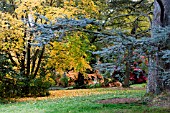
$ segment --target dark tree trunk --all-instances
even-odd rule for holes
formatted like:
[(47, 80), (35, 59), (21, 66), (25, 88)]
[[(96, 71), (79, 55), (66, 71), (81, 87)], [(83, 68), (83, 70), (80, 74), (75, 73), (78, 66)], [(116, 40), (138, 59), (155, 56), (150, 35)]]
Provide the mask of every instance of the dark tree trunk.
[(128, 61), (126, 64), (126, 69), (124, 82), (123, 87), (129, 87), (129, 83), (130, 73), (130, 63)]
[(133, 50), (131, 49), (133, 49), (132, 44), (129, 44), (128, 49), (127, 60), (126, 65), (126, 69), (124, 82), (123, 86), (125, 87), (129, 87), (130, 86), (129, 81), (131, 69), (131, 61), (128, 60), (131, 59), (131, 58), (133, 54)]
[(31, 76), (33, 74), (35, 67), (37, 58), (39, 51), (39, 49), (37, 49), (34, 54), (32, 59), (32, 63)]
[(30, 59), (31, 52), (30, 54), (31, 49), (30, 51), (31, 47), (30, 43), (31, 41), (32, 40), (28, 40), (27, 55), (27, 78), (29, 78), (30, 72), (30, 63), (31, 57)]
[(35, 70), (33, 78), (35, 78), (37, 74), (40, 67), (40, 66), (43, 56), (45, 50), (45, 46), (44, 44), (40, 54), (37, 66)]

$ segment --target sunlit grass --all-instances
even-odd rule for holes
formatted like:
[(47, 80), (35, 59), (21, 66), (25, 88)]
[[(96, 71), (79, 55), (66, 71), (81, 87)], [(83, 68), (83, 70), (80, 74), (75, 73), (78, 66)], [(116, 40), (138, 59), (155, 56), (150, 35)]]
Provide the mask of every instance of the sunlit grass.
[(136, 90), (132, 91), (130, 91), (134, 89), (129, 90), (127, 87), (127, 89), (123, 88), (117, 88), (113, 87), (115, 88), (102, 88), (86, 89), (81, 89), (65, 90), (58, 90), (50, 91), (50, 96), (44, 97), (38, 97), (34, 98), (32, 97), (28, 98), (24, 98), (14, 99), (17, 101), (26, 101), (35, 100), (33, 101), (37, 100), (52, 99), (50, 98), (54, 99), (63, 98), (68, 97), (66, 98), (81, 96), (97, 95), (105, 94), (109, 94), (118, 95), (124, 94), (125, 96), (127, 93), (130, 94), (134, 92), (137, 92), (141, 90)]
[[(131, 103), (133, 104), (100, 104), (96, 102), (96, 101), (104, 99), (119, 98), (139, 98), (139, 99), (145, 94), (145, 90), (136, 90), (132, 88), (130, 89), (126, 89), (118, 88), (120, 89), (114, 88), (97, 88), (95, 89), (88, 89), (68, 90), (64, 90), (50, 91), (51, 95), (49, 97), (37, 98), (28, 98), (18, 99), (19, 102), (8, 104), (1, 104), (0, 107), (0, 113), (145, 113), (167, 113), (169, 112), (164, 109), (159, 108), (147, 107), (146, 105)], [(25, 101), (25, 100), (29, 100), (30, 101)]]
[(136, 88), (146, 88), (147, 84), (145, 83), (141, 83), (143, 84), (135, 84), (131, 85), (131, 87)]

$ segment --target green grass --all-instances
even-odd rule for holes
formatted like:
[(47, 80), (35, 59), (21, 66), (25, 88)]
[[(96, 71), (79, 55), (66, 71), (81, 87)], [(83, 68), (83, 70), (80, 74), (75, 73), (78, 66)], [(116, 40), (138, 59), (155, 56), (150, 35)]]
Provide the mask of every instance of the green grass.
[[(140, 98), (145, 94), (145, 90), (133, 90), (125, 89), (127, 90), (108, 88), (98, 88), (94, 89), (87, 89), (83, 90), (79, 90), (79, 93), (83, 91), (83, 93), (87, 91), (88, 93), (82, 96), (73, 96), (68, 98), (68, 97), (57, 98), (57, 94), (55, 98), (50, 98), (43, 100), (28, 101), (24, 102), (19, 102), (8, 104), (0, 104), (0, 113), (169, 113), (169, 111), (165, 109), (152, 107), (149, 107), (145, 105), (135, 103), (127, 104), (100, 104), (96, 102), (96, 101), (104, 99), (113, 98), (125, 98), (123, 97), (129, 98), (133, 97), (136, 98)], [(90, 91), (96, 92), (98, 93), (90, 93)], [(64, 94), (68, 92), (64, 90)], [(72, 92), (69, 90), (68, 90), (68, 91)]]
[(141, 83), (143, 84), (134, 84), (129, 87), (138, 88), (144, 88), (148, 85), (145, 83)]

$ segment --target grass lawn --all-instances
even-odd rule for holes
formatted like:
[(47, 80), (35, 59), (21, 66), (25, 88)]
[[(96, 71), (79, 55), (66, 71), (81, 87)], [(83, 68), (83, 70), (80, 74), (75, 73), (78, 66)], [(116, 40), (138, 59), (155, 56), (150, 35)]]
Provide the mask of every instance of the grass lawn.
[(96, 102), (96, 101), (104, 99), (121, 98), (140, 98), (145, 94), (145, 90), (140, 89), (136, 89), (130, 88), (132, 89), (112, 88), (97, 88), (93, 89), (88, 89), (68, 90), (63, 90), (51, 91), (51, 95), (48, 97), (30, 98), (26, 98), (18, 99), (19, 102), (12, 103), (8, 104), (0, 104), (0, 113), (169, 113), (170, 111), (166, 109), (155, 107), (147, 107), (149, 106), (135, 103), (127, 104), (100, 104)]

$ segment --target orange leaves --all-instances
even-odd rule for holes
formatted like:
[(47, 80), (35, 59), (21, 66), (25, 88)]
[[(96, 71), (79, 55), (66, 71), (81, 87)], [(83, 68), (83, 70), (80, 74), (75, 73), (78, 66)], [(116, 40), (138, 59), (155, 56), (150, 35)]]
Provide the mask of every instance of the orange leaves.
[(35, 100), (33, 101), (38, 100), (52, 99), (63, 98), (73, 98), (79, 96), (83, 96), (96, 95), (101, 94), (116, 93), (113, 89), (107, 89), (109, 88), (105, 89), (101, 88), (98, 88), (94, 89), (83, 89), (67, 90), (62, 90), (50, 91), (50, 96), (46, 97), (29, 98), (23, 98), (16, 100), (19, 101), (26, 101)]

